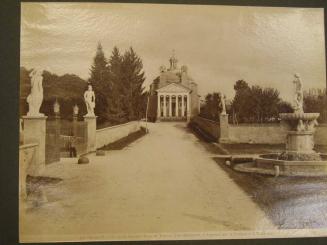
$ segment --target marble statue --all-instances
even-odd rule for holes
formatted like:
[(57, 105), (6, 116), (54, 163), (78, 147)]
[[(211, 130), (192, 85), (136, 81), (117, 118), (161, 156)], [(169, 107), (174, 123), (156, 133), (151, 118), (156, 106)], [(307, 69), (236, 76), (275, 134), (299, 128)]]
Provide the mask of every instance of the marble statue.
[(319, 125), (317, 120), (316, 119), (308, 122), (307, 122), (306, 126), (306, 130), (314, 132), (315, 131), (315, 127)]
[(303, 87), (302, 83), (298, 74), (295, 74), (294, 76), (295, 78), (293, 82), (295, 85), (295, 93), (294, 104), (293, 108), (295, 113), (303, 113)]
[(29, 94), (27, 98), (27, 102), (29, 106), (29, 110), (27, 114), (27, 116), (43, 116), (45, 115), (39, 112), (39, 111), (43, 101), (43, 87), (42, 83), (43, 79), (42, 75), (43, 71), (39, 69), (35, 69), (30, 73), (31, 81), (31, 93)]
[(86, 104), (87, 112), (86, 116), (95, 116), (94, 112), (95, 104), (95, 94), (93, 90), (92, 89), (92, 85), (89, 84), (87, 89), (84, 94), (84, 99)]
[(222, 115), (226, 115), (227, 114), (226, 111), (226, 103), (225, 105), (226, 96), (220, 93), (221, 102), (222, 108), (222, 112), (221, 113)]

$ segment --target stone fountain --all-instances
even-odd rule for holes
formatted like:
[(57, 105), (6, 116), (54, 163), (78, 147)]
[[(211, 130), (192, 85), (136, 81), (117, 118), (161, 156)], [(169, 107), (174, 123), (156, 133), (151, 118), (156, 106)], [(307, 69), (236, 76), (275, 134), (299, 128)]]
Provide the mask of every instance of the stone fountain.
[(295, 86), (295, 95), (293, 108), (295, 112), (291, 113), (280, 113), (279, 115), (282, 122), (287, 125), (288, 130), (286, 138), (286, 146), (284, 151), (280, 153), (263, 154), (253, 159), (253, 163), (245, 163), (235, 167), (236, 170), (247, 172), (254, 172), (278, 175), (299, 175), (308, 176), (327, 175), (327, 155), (315, 152), (314, 147), (314, 136), (315, 126), (318, 125), (317, 118), (319, 117), (319, 113), (305, 113), (303, 110), (303, 92), (302, 83), (299, 76), (295, 73), (293, 82)]

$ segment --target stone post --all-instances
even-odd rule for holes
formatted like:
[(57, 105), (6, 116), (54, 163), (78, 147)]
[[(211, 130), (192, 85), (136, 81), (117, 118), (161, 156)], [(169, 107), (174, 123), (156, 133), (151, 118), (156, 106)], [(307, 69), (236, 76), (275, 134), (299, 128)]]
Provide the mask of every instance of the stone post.
[(57, 161), (61, 160), (60, 159), (60, 137), (61, 125), (60, 116), (61, 115), (57, 114), (55, 116), (55, 146), (53, 150), (57, 153), (55, 153), (57, 157), (56, 158)]
[(77, 137), (77, 122), (78, 120), (77, 115), (73, 115), (73, 136), (76, 137)]
[(96, 151), (96, 120), (97, 116), (84, 116), (84, 119), (87, 124), (87, 153)]
[(46, 148), (45, 150), (46, 138), (46, 121), (47, 117), (42, 115), (40, 116), (23, 116), (24, 128), (24, 136), (23, 138), (24, 144), (38, 144), (38, 151), (36, 155), (36, 159), (35, 164), (34, 166), (30, 166), (29, 170), (32, 175), (38, 175), (44, 170), (45, 166), (45, 154)]
[(220, 114), (220, 134), (219, 143), (226, 143), (230, 142), (229, 135), (229, 129), (228, 118), (228, 114)]

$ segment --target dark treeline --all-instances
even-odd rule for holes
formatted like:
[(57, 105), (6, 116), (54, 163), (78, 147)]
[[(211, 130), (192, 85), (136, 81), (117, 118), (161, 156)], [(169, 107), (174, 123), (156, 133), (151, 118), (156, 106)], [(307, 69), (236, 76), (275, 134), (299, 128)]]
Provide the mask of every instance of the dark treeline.
[[(280, 99), (278, 90), (271, 88), (263, 88), (256, 85), (251, 87), (243, 80), (239, 80), (234, 84), (235, 95), (232, 101), (226, 102), (226, 109), (232, 123), (248, 123), (259, 122), (257, 123), (273, 122), (278, 120), (278, 113), (283, 112), (292, 112), (292, 108), (290, 104)], [(222, 110), (221, 105), (220, 93), (207, 94), (204, 104), (202, 106), (200, 115), (211, 120), (219, 121), (219, 115)]]
[[(53, 109), (54, 100), (58, 100), (60, 107), (60, 116), (65, 119), (71, 119), (73, 115), (73, 107), (76, 103), (79, 107), (79, 113), (80, 117), (86, 114), (86, 110), (83, 95), (88, 83), (92, 84), (96, 97), (96, 102), (95, 113), (98, 117), (97, 119), (100, 127), (118, 124), (141, 118), (145, 116), (146, 100), (147, 95), (144, 91), (143, 84), (145, 80), (142, 61), (131, 47), (128, 51), (121, 55), (117, 47), (114, 48), (109, 59), (106, 58), (100, 43), (99, 42), (90, 72), (90, 78), (86, 81), (75, 75), (71, 74), (65, 74), (62, 77), (44, 70), (43, 75), (44, 100), (40, 110), (44, 115), (51, 116), (54, 114)], [(30, 91), (30, 79), (29, 74), (32, 70), (21, 67), (20, 72), (20, 115), (26, 115), (28, 109), (28, 105), (26, 99)]]
[[(288, 113), (293, 112), (291, 104), (282, 100), (279, 95), (279, 91), (273, 88), (264, 88), (257, 85), (251, 86), (243, 80), (239, 80), (234, 84), (235, 96), (227, 105), (227, 113), (229, 114), (231, 123), (258, 123), (277, 122), (279, 119), (278, 113)], [(219, 93), (213, 93), (207, 95), (201, 109), (200, 115), (211, 120), (219, 121), (219, 114), (222, 110), (221, 105), (221, 99)], [(326, 110), (327, 108), (326, 95), (312, 96), (304, 96), (304, 112), (319, 112), (321, 115), (319, 122), (326, 121)]]

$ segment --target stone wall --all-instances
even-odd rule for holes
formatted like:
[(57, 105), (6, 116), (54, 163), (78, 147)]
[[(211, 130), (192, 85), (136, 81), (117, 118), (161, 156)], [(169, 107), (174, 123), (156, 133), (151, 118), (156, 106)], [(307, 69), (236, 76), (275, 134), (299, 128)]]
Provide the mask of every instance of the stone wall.
[[(260, 124), (240, 124), (236, 125), (228, 124), (221, 124), (221, 125), (217, 122), (203, 118), (198, 116), (193, 118), (192, 122), (196, 123), (201, 129), (215, 138), (218, 139), (223, 136), (223, 132), (227, 133), (226, 134), (223, 143), (242, 143), (265, 144), (284, 144), (286, 140), (287, 130), (288, 130), (286, 125), (282, 123)], [(327, 124), (323, 124), (316, 127), (316, 131), (314, 135), (315, 145), (327, 145)]]
[[(287, 127), (282, 124), (275, 123), (277, 124), (249, 124), (229, 125), (229, 138), (231, 143), (246, 143), (269, 144), (284, 144), (286, 140), (287, 131)], [(316, 145), (327, 145), (327, 124), (317, 126), (314, 136), (314, 140)]]
[(100, 148), (108, 144), (116, 141), (120, 139), (129, 135), (130, 134), (139, 130), (141, 125), (139, 121), (134, 121), (124, 124), (116, 125), (114, 126), (96, 130), (96, 148)]
[(274, 123), (272, 124), (245, 124), (233, 125), (229, 124), (229, 139), (231, 143), (246, 143), (267, 144), (281, 144), (285, 143), (286, 139), (287, 128), (278, 123)]
[(192, 122), (196, 124), (204, 131), (213, 137), (218, 140), (220, 136), (220, 126), (218, 122), (214, 121), (201, 117), (197, 116), (192, 118)]

